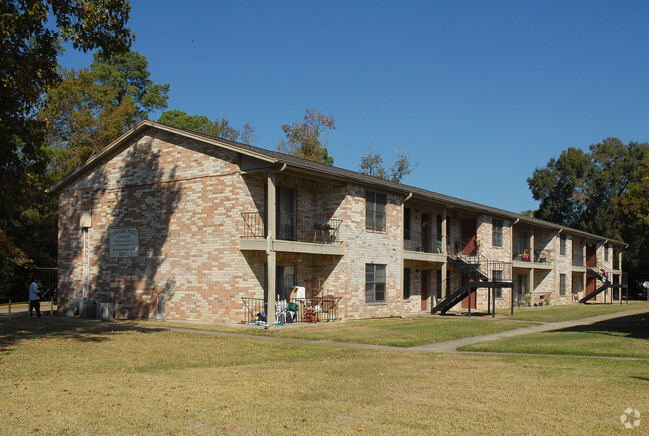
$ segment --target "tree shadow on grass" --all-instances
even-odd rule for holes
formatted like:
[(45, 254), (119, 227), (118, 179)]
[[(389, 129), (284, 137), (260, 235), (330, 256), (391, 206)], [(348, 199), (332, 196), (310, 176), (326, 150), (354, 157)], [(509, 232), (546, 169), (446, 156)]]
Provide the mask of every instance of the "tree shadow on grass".
[(149, 334), (165, 330), (162, 329), (142, 327), (129, 324), (113, 322), (102, 322), (91, 320), (84, 320), (75, 318), (55, 317), (45, 316), (41, 318), (16, 318), (0, 322), (0, 353), (6, 352), (21, 340), (56, 339), (71, 339), (85, 343), (94, 342), (98, 343), (112, 340), (115, 335), (126, 332), (135, 332)]
[(563, 332), (585, 332), (613, 336), (620, 336), (645, 340), (649, 339), (649, 312), (643, 314), (629, 315), (595, 323), (590, 325), (577, 326), (563, 329), (556, 331)]

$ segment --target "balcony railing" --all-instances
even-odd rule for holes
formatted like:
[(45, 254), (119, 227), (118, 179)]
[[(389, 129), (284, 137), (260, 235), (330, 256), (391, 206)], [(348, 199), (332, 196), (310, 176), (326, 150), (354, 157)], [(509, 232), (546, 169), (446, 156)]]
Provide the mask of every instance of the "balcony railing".
[(421, 231), (407, 230), (404, 235), (404, 250), (428, 253), (443, 253), (441, 237), (439, 239), (437, 234), (426, 233)]
[[(342, 220), (330, 218), (298, 215), (292, 214), (277, 214), (276, 219), (277, 233), (276, 238), (280, 240), (317, 243), (321, 244), (334, 245), (340, 244), (339, 229), (342, 223)], [(245, 212), (241, 214), (244, 224), (242, 239), (261, 239), (265, 238), (267, 234), (266, 227), (262, 214), (258, 212)]]
[(469, 240), (463, 239), (449, 238), (447, 245), (447, 251), (449, 255), (476, 256), (478, 253), (479, 244), (476, 238), (468, 239)]
[(538, 263), (547, 264), (552, 263), (553, 257), (553, 250), (545, 248), (538, 250), (538, 249), (534, 251), (534, 257), (532, 261)]
[(530, 236), (514, 236), (512, 242), (512, 260), (532, 262), (532, 254), (530, 248)]
[[(338, 306), (342, 297), (335, 297), (327, 294), (326, 296), (318, 297), (283, 300), (275, 303), (275, 315), (276, 325), (282, 325), (292, 323), (303, 323), (334, 322), (339, 320), (338, 311)], [(251, 298), (241, 297), (245, 311), (245, 318), (243, 322), (250, 325), (267, 325), (267, 302), (262, 298)]]

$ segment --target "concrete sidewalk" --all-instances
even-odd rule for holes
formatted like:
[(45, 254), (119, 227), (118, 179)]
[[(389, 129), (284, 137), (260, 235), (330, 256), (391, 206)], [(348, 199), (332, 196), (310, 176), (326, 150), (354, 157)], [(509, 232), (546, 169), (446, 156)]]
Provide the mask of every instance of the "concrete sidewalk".
[(608, 320), (645, 313), (649, 313), (647, 309), (636, 310), (621, 312), (561, 322), (546, 323), (529, 327), (490, 334), (437, 343), (418, 346), (409, 348), (412, 351), (422, 351), (447, 353), (456, 352), (460, 347), (479, 343), (528, 334), (559, 330), (571, 327), (589, 325)]

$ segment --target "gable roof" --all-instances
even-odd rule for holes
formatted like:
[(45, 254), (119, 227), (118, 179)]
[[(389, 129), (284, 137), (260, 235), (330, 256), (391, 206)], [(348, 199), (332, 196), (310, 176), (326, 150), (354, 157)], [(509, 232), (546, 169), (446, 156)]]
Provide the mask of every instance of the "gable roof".
[(58, 193), (77, 178), (93, 169), (107, 157), (129, 144), (131, 140), (150, 128), (171, 133), (230, 150), (280, 167), (284, 165), (294, 170), (322, 177), (336, 179), (347, 182), (353, 182), (374, 189), (402, 194), (407, 197), (437, 203), (459, 209), (487, 214), (534, 226), (571, 234), (593, 240), (609, 242), (614, 245), (627, 246), (624, 242), (605, 238), (604, 237), (524, 215), (464, 200), (416, 187), (381, 179), (356, 172), (300, 158), (282, 153), (203, 134), (151, 121), (145, 120), (122, 135), (98, 153), (94, 155), (78, 168), (69, 173), (49, 188), (47, 193)]

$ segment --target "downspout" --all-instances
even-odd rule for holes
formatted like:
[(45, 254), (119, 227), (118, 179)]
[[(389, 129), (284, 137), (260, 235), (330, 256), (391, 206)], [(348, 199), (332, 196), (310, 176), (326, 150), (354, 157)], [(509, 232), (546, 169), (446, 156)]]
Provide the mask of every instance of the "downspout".
[[(401, 235), (401, 270), (401, 286), (400, 305), (399, 303), (400, 311), (400, 317), (404, 319), (404, 309), (403, 296), (405, 284), (404, 269), (405, 271), (405, 264), (403, 251), (404, 243), (404, 232), (402, 228)], [(402, 202), (401, 208), (402, 226), (403, 224), (403, 218), (405, 215), (404, 211), (405, 207), (404, 208), (405, 203), (413, 197), (413, 193), (411, 191), (406, 198)]]

